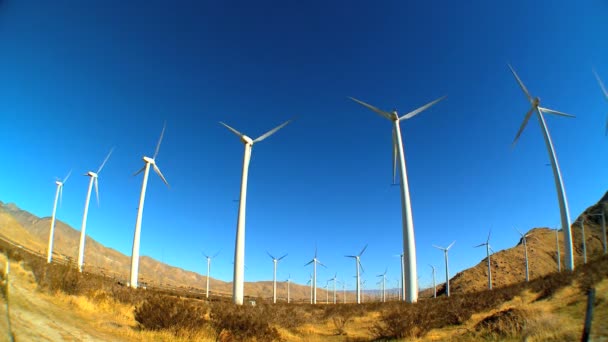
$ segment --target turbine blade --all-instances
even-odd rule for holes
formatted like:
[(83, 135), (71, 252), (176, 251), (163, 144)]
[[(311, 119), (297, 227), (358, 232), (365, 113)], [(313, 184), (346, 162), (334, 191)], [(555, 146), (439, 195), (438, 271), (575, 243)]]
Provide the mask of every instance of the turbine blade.
[(156, 159), (157, 156), (159, 152), (160, 147), (164, 134), (166, 127), (166, 122), (165, 120), (161, 133), (154, 155), (152, 159)]
[(277, 260), (279, 261), (286, 257), (288, 254), (286, 254), (282, 256)]
[(322, 266), (326, 268), (328, 267), (321, 262), (317, 260), (317, 263)]
[(269, 257), (274, 260), (275, 259), (274, 256), (273, 256), (267, 251), (266, 251)]
[(392, 115), (389, 113), (381, 110), (373, 106), (362, 101), (356, 99), (352, 97), (348, 97), (353, 101), (356, 102), (365, 107), (375, 112), (381, 116), (387, 119), (392, 121)]
[(365, 246), (358, 255), (360, 257), (364, 252), (368, 246), (367, 243)]
[(454, 245), (455, 241), (453, 241), (447, 248), (446, 246), (446, 250), (448, 250)]
[(399, 118), (400, 122), (402, 120), (406, 120), (411, 118), (423, 111), (424, 111), (439, 102), (446, 98), (448, 96), (443, 96), (417, 109), (407, 114), (406, 114)]
[(219, 250), (218, 252), (214, 254), (211, 258), (214, 258), (218, 256), (220, 252)]
[(304, 265), (305, 266), (309, 265), (315, 261), (314, 259)]
[(145, 164), (142, 168), (135, 173), (134, 174), (133, 176), (136, 176), (140, 173), (145, 170), (146, 166)]
[(512, 146), (514, 146), (516, 142), (522, 133), (529, 120), (531, 117), (534, 110), (534, 107), (531, 107), (529, 111), (526, 114), (523, 122), (512, 143)]
[(361, 262), (360, 263), (360, 259), (358, 263), (362, 273), (365, 273), (364, 269)]
[(205, 258), (209, 258), (208, 254), (207, 256), (204, 251), (200, 252), (204, 255), (202, 256), (205, 256)]
[(260, 142), (274, 134), (279, 130), (288, 124), (292, 121), (294, 121), (291, 119), (278, 126), (267, 132), (261, 136), (257, 138), (253, 141), (255, 143)]
[(442, 250), (445, 250), (445, 248), (435, 245), (432, 245), (432, 247)]
[(539, 107), (537, 108), (543, 112), (547, 112), (546, 113), (558, 115), (568, 117), (575, 118), (575, 116), (570, 114), (565, 113), (550, 109), (542, 107)]
[(98, 169), (96, 173), (99, 174), (105, 165), (112, 153), (114, 149), (115, 148), (112, 148), (109, 153), (104, 160), (101, 165)]
[(155, 171), (165, 184), (169, 187), (169, 185), (167, 181), (163, 175), (161, 171), (156, 164), (153, 164), (154, 171)]
[(356, 256), (352, 255), (345, 255), (345, 257), (352, 258), (356, 258)]
[(393, 128), (392, 140), (393, 150), (393, 184), (396, 184), (396, 176), (397, 158), (398, 151), (397, 148), (397, 142), (395, 128)]
[(228, 125), (222, 122), (219, 122), (219, 123), (227, 128), (236, 135), (241, 138), (245, 135), (241, 133), (235, 129)]
[(70, 170), (66, 176), (64, 178), (62, 182), (64, 184), (66, 183), (70, 176), (72, 172), (72, 170)]
[(515, 227), (514, 228), (523, 238), (524, 235), (520, 230)]
[(527, 89), (515, 71), (509, 63), (508, 65), (510, 69), (517, 81), (522, 90), (526, 96), (528, 100), (532, 105), (533, 101), (532, 97)]
[(474, 248), (481, 247), (486, 245), (486, 243), (484, 243), (474, 246)]
[(593, 72), (597, 80), (604, 95), (606, 99), (607, 101), (608, 99), (608, 91), (604, 84), (595, 70), (594, 68), (593, 71)]
[(100, 205), (99, 196), (98, 179), (99, 178), (95, 177), (94, 181), (96, 197), (97, 201), (97, 205), (99, 206)]
[(485, 242), (489, 244), (491, 233), (491, 228), (488, 235), (487, 242)]

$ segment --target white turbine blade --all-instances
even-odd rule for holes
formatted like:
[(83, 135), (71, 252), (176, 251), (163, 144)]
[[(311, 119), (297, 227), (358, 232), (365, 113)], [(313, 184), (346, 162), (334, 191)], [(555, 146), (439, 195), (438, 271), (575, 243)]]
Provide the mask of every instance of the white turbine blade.
[(432, 245), (432, 247), (442, 250), (445, 250), (445, 248), (435, 245)]
[(166, 127), (166, 121), (163, 126), (159, 140), (157, 144), (157, 146), (154, 155), (152, 159), (156, 159), (157, 156), (159, 152), (160, 147), (164, 134)]
[(392, 140), (393, 150), (393, 184), (396, 184), (396, 176), (397, 158), (398, 151), (397, 148), (397, 142), (395, 128), (393, 128)]
[(411, 118), (423, 111), (427, 109), (446, 98), (448, 96), (443, 96), (417, 109), (406, 114), (399, 118), (400, 122), (402, 120), (406, 120)]
[(255, 143), (260, 142), (272, 135), (285, 126), (291, 122), (292, 121), (291, 119), (278, 126), (267, 132), (261, 136), (252, 141)]
[(155, 171), (165, 184), (169, 187), (169, 185), (167, 181), (163, 175), (161, 171), (156, 164), (153, 164), (154, 171)]
[(326, 268), (328, 267), (321, 262), (317, 260), (317, 263), (322, 266)]
[(97, 201), (97, 203), (98, 207), (100, 203), (99, 198), (99, 192), (98, 183), (98, 179), (99, 178), (95, 177), (94, 181), (96, 197)]
[(145, 164), (142, 168), (135, 173), (134, 174), (133, 176), (136, 176), (140, 173), (145, 170), (146, 166)]
[(206, 256), (204, 257), (209, 258), (209, 256), (204, 253), (206, 252), (202, 251), (203, 256)]
[(522, 90), (531, 104), (533, 101), (532, 97), (527, 89), (515, 71), (509, 63), (508, 65), (510, 69), (517, 81)]
[(358, 263), (362, 273), (365, 273), (364, 269), (361, 262), (360, 263), (360, 259)]
[(357, 258), (357, 256), (351, 255), (345, 255), (345, 257), (352, 258)]
[(368, 246), (367, 243), (365, 246), (358, 255), (360, 257), (364, 252)]
[(529, 120), (531, 117), (534, 110), (534, 107), (532, 107), (526, 114), (526, 115), (523, 122), (512, 143), (512, 146), (514, 146), (516, 142), (522, 133)]
[(453, 241), (447, 248), (446, 246), (446, 250), (448, 250), (454, 245), (455, 241)]
[(520, 230), (515, 227), (515, 229), (523, 238), (524, 235)]
[(547, 112), (546, 113), (558, 115), (568, 117), (575, 118), (575, 116), (573, 115), (561, 112), (547, 108), (541, 107), (539, 107), (537, 108), (543, 112)]
[(389, 113), (381, 110), (373, 106), (362, 101), (356, 99), (352, 97), (348, 97), (352, 100), (375, 112), (381, 116), (387, 119), (392, 121), (392, 115)]
[(305, 266), (309, 265), (315, 261), (315, 259), (312, 260), (304, 265)]
[(597, 80), (604, 95), (606, 99), (607, 101), (608, 99), (608, 91), (604, 84), (595, 70), (594, 68), (593, 71), (593, 72)]
[(273, 260), (275, 260), (275, 257), (273, 256), (267, 251), (268, 256)]
[(286, 254), (282, 256), (277, 260), (279, 261), (286, 257), (288, 254)]
[(112, 153), (114, 149), (115, 148), (112, 148), (109, 153), (104, 160), (101, 165), (98, 169), (96, 173), (99, 174), (105, 165)]
[(235, 129), (228, 125), (223, 122), (219, 122), (219, 123), (227, 128), (236, 135), (241, 138), (245, 135), (241, 133)]
[(486, 245), (486, 243), (484, 243), (474, 246), (474, 248), (481, 247)]
[(218, 252), (214, 254), (211, 258), (214, 258), (218, 256), (220, 252), (219, 250)]
[(489, 243), (491, 234), (491, 229), (490, 229), (486, 243), (490, 244)]
[(66, 175), (62, 181), (63, 184), (65, 184), (69, 178), (72, 172), (72, 170), (70, 170), (67, 175)]

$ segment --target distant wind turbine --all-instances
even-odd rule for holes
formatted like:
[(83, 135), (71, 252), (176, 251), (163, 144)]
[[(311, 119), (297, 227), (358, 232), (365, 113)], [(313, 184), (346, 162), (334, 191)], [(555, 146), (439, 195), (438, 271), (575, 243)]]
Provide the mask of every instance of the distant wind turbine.
[(310, 284), (310, 304), (313, 304), (313, 278), (312, 274), (310, 274), (310, 278), (307, 284)]
[(557, 267), (558, 273), (561, 272), (561, 257), (560, 253), (559, 234), (559, 228), (557, 228), (555, 229), (556, 237), (556, 247), (557, 263)]
[(289, 273), (287, 280), (286, 279), (287, 285), (287, 302), (289, 305), (290, 301), (290, 287), (291, 277)]
[(286, 254), (285, 254), (279, 258), (276, 258), (268, 252), (267, 253), (269, 256), (273, 261), (273, 303), (277, 304), (276, 303), (276, 297), (277, 299), (276, 292), (276, 277), (277, 265), (279, 261), (280, 261), (288, 255)]
[(526, 114), (523, 122), (513, 142), (513, 146), (520, 136), (533, 113), (535, 112), (539, 121), (551, 162), (560, 210), (561, 224), (564, 230), (566, 251), (566, 269), (572, 271), (574, 267), (572, 235), (570, 224), (570, 217), (567, 199), (559, 166), (550, 135), (546, 125), (543, 113), (558, 115), (568, 117), (575, 117), (572, 115), (546, 108), (540, 106), (540, 98), (531, 96), (527, 89), (514, 70), (509, 64), (511, 71), (531, 105), (530, 109)]
[(245, 146), (242, 171), (241, 193), (240, 194), (235, 246), (235, 258), (233, 282), (233, 302), (238, 305), (243, 305), (244, 287), (245, 239), (246, 200), (247, 190), (248, 171), (253, 145), (266, 139), (291, 122), (291, 119), (267, 132), (255, 139), (253, 139), (222, 122), (219, 123), (224, 126), (241, 139)]
[[(595, 70), (593, 70), (593, 72), (599, 84), (604, 96), (606, 100), (607, 102), (608, 100), (608, 91), (604, 84)], [(608, 135), (608, 118), (607, 120), (605, 130), (605, 135)]]
[(580, 228), (581, 226), (582, 240), (583, 260), (584, 264), (588, 263), (587, 262), (587, 251), (586, 240), (584, 222), (584, 216), (581, 216), (581, 219), (579, 220)]
[(356, 265), (356, 303), (359, 304), (361, 303), (361, 287), (360, 274), (360, 270), (362, 273), (363, 269), (360, 259), (361, 255), (363, 254), (367, 247), (367, 245), (365, 245), (365, 246), (360, 252), (358, 255), (348, 255), (344, 257), (346, 257), (355, 259)]
[(446, 294), (448, 298), (450, 296), (449, 275), (449, 267), (448, 252), (450, 248), (454, 245), (455, 241), (445, 248), (439, 246), (433, 245), (433, 247), (442, 250), (444, 253), (445, 264), (446, 286)]
[(137, 175), (143, 171), (144, 173), (142, 186), (139, 203), (135, 229), (132, 252), (130, 278), (130, 286), (137, 289), (138, 283), (139, 256), (141, 228), (144, 204), (147, 185), (150, 168), (151, 166), (165, 184), (165, 185), (170, 186), (157, 165), (155, 160), (158, 155), (160, 147), (166, 127), (166, 122), (163, 126), (159, 140), (157, 144), (155, 152), (152, 158), (144, 156), (143, 159), (146, 164), (133, 175)]
[(309, 262), (304, 265), (305, 266), (306, 266), (312, 263), (313, 265), (312, 287), (313, 288), (312, 303), (313, 304), (317, 304), (317, 264), (322, 265), (320, 266), (327, 267), (317, 259), (317, 250), (315, 247), (315, 253), (313, 259)]
[(435, 298), (437, 297), (436, 288), (436, 271), (434, 265), (429, 264), (429, 265), (432, 269), (432, 273), (433, 287), (433, 297)]
[(400, 173), (401, 200), (402, 214), (403, 236), (403, 250), (406, 255), (405, 276), (407, 284), (403, 290), (407, 289), (407, 294), (403, 292), (402, 296), (408, 303), (412, 303), (416, 302), (418, 297), (416, 259), (416, 249), (411, 204), (404, 151), (400, 126), (400, 122), (411, 118), (434, 105), (445, 98), (444, 96), (402, 116), (399, 116), (396, 110), (390, 113), (379, 109), (371, 105), (351, 97), (350, 99), (371, 110), (383, 117), (393, 122), (393, 183), (395, 183), (396, 171), (396, 162), (398, 158)]
[(491, 291), (492, 287), (492, 283), (491, 266), (491, 262), (490, 257), (491, 259), (491, 255), (490, 253), (491, 249), (489, 241), (490, 241), (491, 229), (485, 243), (480, 244), (474, 247), (480, 247), (485, 246), (486, 248), (487, 257), (488, 277), (488, 287)]
[(528, 282), (529, 280), (529, 264), (528, 260), (527, 243), (527, 238), (532, 234), (524, 234), (516, 228), (515, 228), (520, 235), (523, 243), (525, 254), (525, 281)]
[(602, 203), (601, 210), (601, 212), (599, 213), (588, 215), (591, 216), (600, 216), (601, 218), (602, 239), (603, 250), (603, 254), (606, 255), (608, 251), (607, 248), (608, 248), (607, 243), (606, 223), (605, 216), (605, 210)]
[(337, 273), (335, 273), (334, 277), (328, 280), (329, 281), (333, 281), (333, 304), (336, 304), (336, 287), (337, 277)]
[(213, 255), (214, 256), (210, 256), (206, 255), (203, 251), (203, 254), (205, 257), (207, 261), (207, 267), (206, 286), (206, 298), (209, 298), (210, 277), (210, 270), (211, 260), (216, 257), (219, 253), (219, 250), (218, 252)]
[(398, 255), (394, 255), (400, 257), (401, 274), (400, 277), (400, 283), (399, 300), (403, 301), (406, 299), (402, 296), (405, 294), (405, 275), (404, 271), (405, 267), (404, 262), (404, 253), (402, 253)]
[(99, 204), (99, 197), (98, 180), (98, 176), (108, 160), (114, 149), (112, 148), (96, 172), (89, 171), (84, 175), (90, 177), (90, 178), (84, 210), (80, 239), (78, 258), (78, 268), (81, 273), (84, 261), (84, 252), (86, 236), (86, 228), (88, 212), (89, 204), (93, 185), (95, 185), (95, 190), (97, 201), (98, 206)]
[(56, 216), (57, 203), (59, 202), (61, 207), (62, 197), (62, 193), (64, 184), (66, 183), (72, 173), (71, 169), (61, 182), (58, 178), (55, 182), (57, 186), (52, 215), (49, 235), (48, 250), (47, 259), (47, 263), (52, 263), (52, 253), (53, 249), (54, 235)]
[(382, 290), (382, 302), (385, 302), (386, 300), (386, 274), (388, 270), (387, 268), (384, 273), (377, 275), (377, 277), (381, 277), (382, 278), (381, 282)]

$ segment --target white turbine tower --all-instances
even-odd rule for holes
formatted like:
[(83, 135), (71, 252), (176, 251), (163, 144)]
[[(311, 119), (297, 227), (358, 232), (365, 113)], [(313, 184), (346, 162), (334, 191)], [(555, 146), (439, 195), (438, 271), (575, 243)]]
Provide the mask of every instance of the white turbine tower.
[(290, 301), (290, 287), (291, 277), (289, 273), (287, 280), (286, 279), (287, 285), (287, 302), (289, 305)]
[(143, 171), (144, 173), (142, 186), (139, 203), (135, 229), (132, 252), (130, 278), (130, 286), (133, 288), (137, 288), (138, 284), (139, 253), (141, 228), (144, 204), (145, 196), (150, 168), (151, 166), (167, 187), (170, 186), (157, 165), (155, 160), (159, 152), (160, 146), (165, 132), (166, 124), (164, 124), (155, 152), (152, 158), (145, 156), (143, 158), (145, 165), (133, 175), (137, 175)]
[(581, 229), (582, 237), (582, 243), (583, 257), (583, 261), (585, 265), (587, 262), (587, 251), (586, 240), (584, 224), (584, 216), (581, 216), (581, 218), (579, 221)]
[(381, 292), (382, 298), (382, 302), (385, 302), (386, 300), (386, 274), (388, 270), (387, 268), (384, 273), (378, 275), (376, 276), (382, 278), (382, 280), (380, 281), (382, 288), (382, 294)]
[(560, 211), (562, 229), (564, 229), (565, 236), (566, 256), (566, 270), (574, 271), (573, 247), (568, 204), (564, 186), (557, 158), (549, 132), (545, 122), (544, 113), (558, 115), (568, 117), (575, 117), (571, 115), (540, 106), (540, 98), (537, 97), (533, 98), (512, 67), (508, 65), (512, 72), (518, 83), (531, 105), (530, 109), (526, 114), (523, 122), (512, 144), (514, 145), (523, 131), (533, 113), (536, 113), (542, 130), (546, 146), (552, 166)]
[(488, 277), (488, 287), (491, 291), (492, 287), (492, 281), (491, 266), (491, 262), (490, 257), (491, 259), (491, 253), (490, 255), (491, 248), (489, 242), (490, 241), (491, 229), (485, 243), (480, 244), (476, 246), (475, 247), (475, 248), (485, 246), (486, 248), (487, 257)]
[(525, 254), (525, 281), (528, 282), (529, 280), (529, 264), (528, 260), (527, 243), (527, 238), (532, 234), (524, 234), (516, 228), (515, 228), (520, 235), (523, 243)]
[(557, 268), (558, 272), (561, 272), (561, 256), (560, 252), (559, 235), (559, 228), (557, 228), (555, 229), (556, 237), (556, 246), (557, 264)]
[(287, 256), (287, 254), (285, 254), (279, 258), (276, 258), (267, 251), (267, 253), (269, 256), (273, 261), (273, 303), (276, 303), (276, 297), (277, 299), (276, 292), (276, 276), (277, 266), (278, 262), (282, 260), (283, 258)]
[(306, 266), (312, 263), (313, 265), (313, 269), (312, 280), (311, 289), (313, 290), (312, 295), (312, 304), (317, 304), (317, 264), (322, 265), (320, 266), (327, 267), (317, 259), (317, 250), (315, 247), (315, 254), (312, 260), (304, 265), (305, 266)]
[(437, 297), (436, 290), (436, 272), (434, 265), (430, 265), (430, 264), (428, 265), (432, 268), (432, 272), (433, 288), (433, 297), (435, 298)]
[(454, 245), (455, 241), (445, 248), (439, 246), (433, 245), (433, 247), (442, 250), (444, 253), (445, 264), (446, 286), (446, 294), (448, 298), (450, 296), (449, 275), (449, 270), (448, 253), (449, 249)]
[(386, 112), (366, 103), (351, 97), (350, 99), (358, 103), (375, 112), (381, 116), (393, 122), (393, 183), (395, 183), (396, 171), (396, 162), (398, 158), (401, 179), (400, 183), (401, 191), (402, 218), (403, 232), (403, 250), (405, 255), (405, 275), (407, 286), (404, 286), (404, 291), (407, 287), (407, 293), (402, 293), (403, 297), (409, 303), (413, 303), (417, 301), (418, 293), (417, 285), (416, 252), (414, 229), (410, 197), (405, 158), (400, 126), (400, 122), (411, 118), (432, 106), (446, 97), (444, 96), (425, 105), (400, 117), (395, 109), (392, 113)]
[(49, 235), (48, 250), (47, 259), (47, 263), (52, 263), (52, 256), (54, 237), (55, 223), (57, 204), (58, 200), (61, 207), (62, 197), (62, 193), (64, 184), (65, 184), (72, 173), (71, 169), (61, 182), (58, 178), (55, 182), (57, 186), (56, 191), (52, 214), (50, 230)]
[(203, 255), (205, 256), (207, 262), (207, 266), (206, 285), (206, 296), (207, 300), (209, 298), (210, 278), (210, 272), (211, 260), (216, 257), (219, 253), (219, 250), (217, 253), (212, 256), (210, 256), (206, 255), (203, 251)]
[(310, 304), (313, 304), (313, 278), (312, 274), (310, 274), (310, 278), (307, 283), (308, 284), (310, 284)]
[(600, 213), (592, 214), (588, 216), (600, 216), (601, 218), (601, 222), (600, 220), (602, 232), (602, 236), (603, 254), (606, 255), (608, 251), (607, 248), (608, 248), (607, 243), (606, 223), (605, 216), (605, 210), (602, 203), (601, 211)]
[(233, 281), (233, 302), (238, 305), (243, 305), (244, 287), (245, 241), (246, 198), (247, 192), (248, 171), (253, 145), (269, 137), (292, 121), (290, 120), (254, 139), (253, 139), (222, 122), (219, 122), (242, 140), (245, 146), (243, 161), (241, 189), (239, 203), (235, 244), (235, 257)]
[(394, 256), (401, 258), (400, 259), (400, 264), (401, 270), (400, 283), (399, 300), (403, 301), (406, 299), (402, 296), (405, 294), (405, 275), (404, 271), (405, 267), (404, 262), (404, 254), (402, 253)]
[(350, 255), (344, 256), (355, 259), (356, 265), (356, 303), (359, 304), (361, 303), (361, 286), (360, 275), (360, 271), (363, 272), (363, 268), (361, 264), (360, 258), (362, 254), (363, 254), (367, 247), (367, 245), (365, 245), (365, 246), (358, 255)]
[(84, 210), (80, 239), (78, 258), (78, 266), (79, 272), (82, 272), (82, 269), (84, 261), (84, 252), (86, 236), (86, 228), (88, 212), (89, 204), (93, 185), (95, 186), (95, 190), (97, 201), (99, 207), (99, 197), (98, 180), (98, 176), (101, 171), (105, 165), (113, 151), (112, 148), (96, 172), (89, 171), (84, 175), (90, 177), (90, 178)]
[[(604, 84), (595, 70), (593, 70), (595, 76), (598, 82), (606, 100), (607, 102), (608, 100), (608, 91), (605, 86)], [(608, 118), (607, 120), (605, 130), (605, 134), (608, 135)]]
[(335, 273), (334, 277), (328, 280), (329, 281), (333, 281), (333, 304), (336, 304), (336, 289), (337, 273)]

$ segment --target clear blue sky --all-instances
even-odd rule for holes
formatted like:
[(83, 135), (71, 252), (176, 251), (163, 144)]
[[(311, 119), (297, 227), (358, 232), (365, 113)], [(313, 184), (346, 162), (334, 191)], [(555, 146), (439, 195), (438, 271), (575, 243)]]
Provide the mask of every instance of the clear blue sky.
[(302, 266), (312, 258), (316, 246), (327, 269), (319, 269), (319, 287), (336, 272), (353, 284), (354, 261), (342, 257), (370, 244), (362, 259), (368, 285), (388, 266), (391, 286), (398, 277), (402, 236), (399, 188), (391, 186), (391, 123), (347, 99), (350, 95), (385, 109), (406, 112), (445, 94), (448, 99), (402, 125), (411, 190), (421, 286), (430, 284), (430, 262), (443, 270), (442, 253), (430, 245), (455, 243), (450, 255), (452, 273), (477, 264), (485, 252), (471, 247), (482, 242), (492, 227), (494, 250), (506, 249), (519, 241), (513, 226), (525, 229), (559, 224), (558, 207), (548, 157), (537, 120), (532, 120), (513, 150), (510, 145), (529, 106), (506, 65), (510, 61), (533, 94), (541, 97), (544, 106), (576, 115), (576, 119), (547, 116), (563, 175), (573, 220), (608, 189), (608, 141), (603, 132), (608, 107), (591, 72), (593, 66), (608, 83), (608, 6), (605, 1), (411, 2), (243, 2), (76, 1), (36, 2), (7, 0), (0, 2), (0, 141), (3, 162), (0, 168), (0, 199), (42, 216), (51, 216), (56, 179), (73, 169), (75, 173), (66, 185), (58, 218), (80, 229), (88, 178), (80, 175), (97, 168), (112, 145), (117, 148), (100, 177), (101, 207), (91, 206), (86, 233), (103, 244), (130, 255), (142, 176), (131, 176), (143, 165), (142, 156), (151, 156), (165, 119), (168, 127), (157, 161), (172, 187), (168, 190), (154, 173), (150, 175), (142, 228), (141, 253), (204, 274), (202, 252), (222, 251), (212, 266), (212, 276), (231, 282), (243, 144), (217, 122), (222, 120), (254, 138), (291, 117), (297, 120), (254, 148), (249, 177), (246, 242), (246, 281), (270, 280), (273, 266), (265, 252), (290, 254), (279, 266), (279, 278), (305, 282), (311, 269)]

